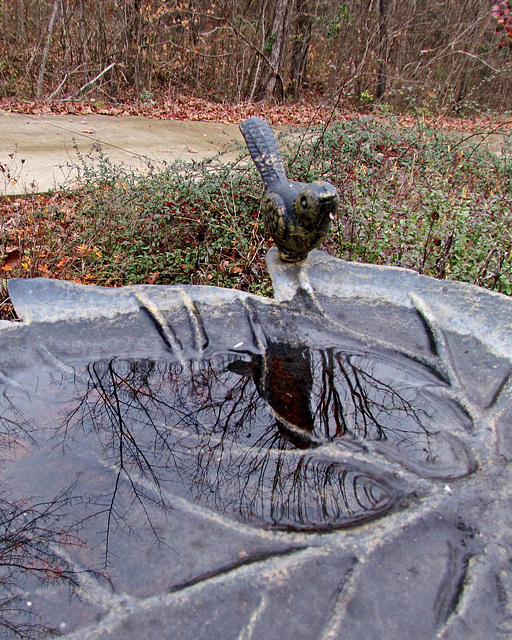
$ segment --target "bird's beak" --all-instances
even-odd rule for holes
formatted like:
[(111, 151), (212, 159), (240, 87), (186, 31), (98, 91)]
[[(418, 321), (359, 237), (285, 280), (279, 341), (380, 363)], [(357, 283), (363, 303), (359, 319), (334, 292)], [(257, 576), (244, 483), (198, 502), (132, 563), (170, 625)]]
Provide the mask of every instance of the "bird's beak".
[(319, 199), (322, 202), (329, 202), (330, 200), (334, 200), (338, 197), (337, 193), (331, 193), (320, 194)]

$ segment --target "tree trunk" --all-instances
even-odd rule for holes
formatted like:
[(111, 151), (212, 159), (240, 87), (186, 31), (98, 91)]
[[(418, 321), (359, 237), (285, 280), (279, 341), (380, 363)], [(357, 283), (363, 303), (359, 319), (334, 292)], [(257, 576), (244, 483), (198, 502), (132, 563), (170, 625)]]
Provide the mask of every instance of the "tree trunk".
[(266, 64), (266, 67), (262, 75), (256, 94), (257, 101), (268, 101), (274, 98), (281, 99), (283, 96), (285, 88), (282, 76), (283, 63), (286, 55), (286, 46), (294, 0), (277, 0), (270, 35), (265, 46), (265, 50), (268, 54), (267, 58), (270, 64)]
[(296, 99), (300, 96), (301, 89), (305, 86), (306, 76), (307, 57), (310, 45), (312, 32), (312, 16), (307, 10), (310, 4), (305, 0), (297, 0), (296, 19), (295, 33), (293, 37), (289, 94)]
[(46, 70), (46, 65), (52, 41), (53, 31), (59, 7), (60, 0), (55, 0), (48, 28), (46, 44), (43, 51), (42, 58), (38, 75), (36, 91), (36, 98), (40, 99), (41, 96), (43, 83)]
[(375, 99), (382, 99), (387, 89), (387, 67), (388, 45), (388, 16), (389, 0), (379, 0), (379, 57), (375, 93)]
[(80, 47), (80, 60), (82, 67), (82, 71), (83, 85), (88, 81), (88, 65), (89, 61), (88, 58), (87, 35), (87, 24), (84, 4), (84, 0), (80, 0), (79, 4), (78, 31)]
[(125, 40), (126, 64), (126, 76), (132, 88), (134, 88), (137, 95), (140, 93), (142, 86), (140, 75), (140, 49), (141, 27), (141, 0), (131, 0), (131, 2), (126, 4), (125, 10), (126, 22)]
[(15, 8), (15, 21), (17, 34), (24, 43), (27, 42), (27, 35), (25, 21), (25, 12), (26, 14), (25, 4), (24, 0), (17, 0), (14, 6)]

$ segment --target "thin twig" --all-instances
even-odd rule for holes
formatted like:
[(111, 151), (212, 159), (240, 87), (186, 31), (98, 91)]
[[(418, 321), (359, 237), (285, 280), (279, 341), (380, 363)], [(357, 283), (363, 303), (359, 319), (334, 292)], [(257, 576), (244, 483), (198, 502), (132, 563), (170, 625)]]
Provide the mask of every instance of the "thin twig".
[(114, 62), (110, 64), (91, 80), (89, 81), (73, 94), (68, 100), (72, 100), (75, 98), (81, 93), (89, 86), (93, 84), (112, 68), (118, 64)]

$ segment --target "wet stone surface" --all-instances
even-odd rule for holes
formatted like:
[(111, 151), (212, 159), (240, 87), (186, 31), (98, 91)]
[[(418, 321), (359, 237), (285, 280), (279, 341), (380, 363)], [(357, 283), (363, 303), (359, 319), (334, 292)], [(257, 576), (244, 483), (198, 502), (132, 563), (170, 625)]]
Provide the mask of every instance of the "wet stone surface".
[(199, 287), (133, 287), (111, 290), (46, 280), (13, 281), (9, 290), (22, 322), (0, 324), (0, 582), (0, 637), (49, 637), (52, 630), (67, 638), (285, 638), (360, 639), (507, 638), (512, 631), (509, 569), (511, 558), (510, 434), (512, 330), (509, 323), (512, 301), (469, 286), (442, 283), (402, 270), (349, 265), (314, 251), (305, 263), (282, 265), (271, 251), (269, 262), (277, 300), (265, 300), (239, 292)]

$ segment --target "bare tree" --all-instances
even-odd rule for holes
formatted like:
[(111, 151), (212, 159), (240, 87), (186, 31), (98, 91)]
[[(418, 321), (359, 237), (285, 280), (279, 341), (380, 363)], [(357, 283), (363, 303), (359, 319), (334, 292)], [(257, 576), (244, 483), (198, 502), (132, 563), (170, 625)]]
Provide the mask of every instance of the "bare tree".
[(388, 18), (389, 4), (390, 0), (379, 0), (379, 39), (378, 52), (379, 56), (375, 97), (378, 99), (382, 99), (386, 91), (387, 83), (387, 66), (388, 44)]
[(310, 3), (305, 0), (297, 0), (294, 30), (292, 38), (292, 50), (290, 70), (289, 95), (296, 99), (300, 97), (301, 89), (306, 85), (306, 80), (307, 60), (312, 38), (312, 30), (314, 15), (309, 11)]
[(376, 98), (394, 104), (460, 109), (480, 103), (490, 108), (510, 108), (512, 97), (512, 49), (507, 46), (510, 22), (509, 0), (497, 1), (495, 6), (482, 0), (319, 0), (225, 0), (217, 6), (204, 0), (192, 0), (182, 3), (165, 0), (103, 0), (99, 2), (92, 0), (4, 0), (0, 14), (0, 98), (9, 96), (66, 99), (91, 95), (117, 99), (187, 92), (229, 101), (299, 99), (305, 86), (329, 97), (337, 96), (361, 104), (371, 104)]
[(274, 97), (280, 99), (283, 97), (285, 89), (283, 77), (282, 76), (285, 58), (287, 51), (287, 43), (294, 2), (294, 0), (276, 0), (271, 28), (266, 43), (265, 48), (268, 53), (267, 64), (262, 74), (256, 96), (257, 100), (270, 100)]
[(48, 57), (50, 50), (55, 23), (60, 4), (60, 0), (55, 0), (54, 3), (52, 12), (48, 26), (48, 32), (45, 46), (43, 52), (40, 66), (37, 81), (36, 98), (40, 99), (41, 95)]

